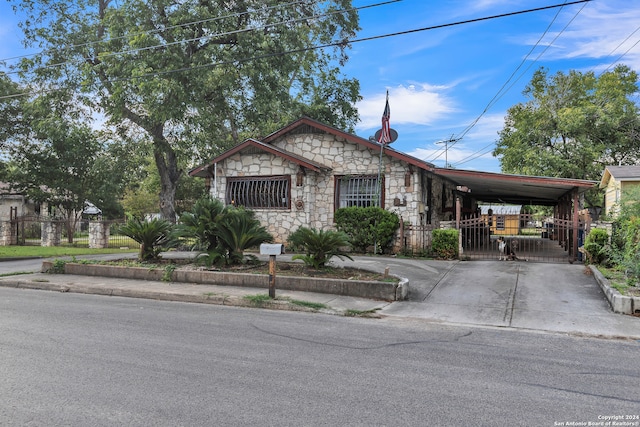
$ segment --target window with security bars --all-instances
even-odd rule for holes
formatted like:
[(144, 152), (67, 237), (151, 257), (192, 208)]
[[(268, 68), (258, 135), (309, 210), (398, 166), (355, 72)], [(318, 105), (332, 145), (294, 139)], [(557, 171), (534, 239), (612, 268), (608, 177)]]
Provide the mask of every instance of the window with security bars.
[(496, 229), (499, 230), (505, 230), (505, 216), (503, 215), (496, 215)]
[(253, 209), (290, 209), (290, 184), (291, 180), (290, 176), (278, 176), (274, 177), (253, 177), (227, 178), (226, 197), (226, 203)]
[(378, 206), (380, 198), (378, 182), (377, 176), (345, 176), (341, 177), (337, 177), (336, 190), (336, 209), (355, 206), (362, 207)]

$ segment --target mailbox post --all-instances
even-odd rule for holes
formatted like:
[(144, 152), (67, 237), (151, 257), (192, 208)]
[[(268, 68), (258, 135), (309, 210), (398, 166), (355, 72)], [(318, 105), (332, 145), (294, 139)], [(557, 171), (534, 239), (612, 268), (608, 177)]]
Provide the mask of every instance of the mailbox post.
[(269, 255), (269, 298), (275, 298), (276, 267), (276, 256), (285, 253), (285, 249), (283, 244), (260, 244), (260, 255)]

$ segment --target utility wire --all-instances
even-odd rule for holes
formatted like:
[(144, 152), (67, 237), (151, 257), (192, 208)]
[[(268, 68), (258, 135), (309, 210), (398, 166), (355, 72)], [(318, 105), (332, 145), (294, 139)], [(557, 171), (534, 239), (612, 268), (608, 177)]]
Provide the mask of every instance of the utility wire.
[[(471, 125), (466, 128), (464, 132), (460, 137), (461, 138), (475, 126), (479, 120), (488, 110), (491, 107), (514, 86), (544, 54), (566, 30), (582, 11), (586, 5), (585, 3), (580, 10), (568, 21), (562, 29), (553, 39), (538, 55), (508, 88), (494, 100), (492, 100), (481, 114)], [(466, 157), (460, 161), (455, 163), (455, 165), (463, 164), (482, 156), (487, 153), (484, 151), (488, 146), (480, 150), (480, 152), (473, 153)], [(494, 142), (489, 145), (495, 145), (495, 142)], [(504, 84), (501, 89), (504, 88)], [(521, 65), (525, 62), (523, 61)]]
[[(208, 34), (189, 39), (182, 39), (177, 41), (118, 52), (112, 52), (101, 56), (101, 59), (121, 55), (138, 53), (144, 51), (159, 48), (163, 49), (173, 45), (177, 45), (185, 43), (226, 36), (262, 30), (309, 20), (327, 17), (333, 15), (387, 5), (393, 3), (399, 2), (404, 0), (389, 0), (384, 2), (367, 5), (353, 8), (336, 10), (326, 13), (319, 14), (273, 23), (265, 24), (258, 27), (249, 27), (231, 31), (212, 34)], [(104, 43), (108, 41), (126, 38), (131, 36), (122, 36), (114, 39), (90, 42), (71, 46), (72, 47), (81, 47)], [(71, 63), (77, 63), (85, 59), (76, 59), (78, 60), (68, 61), (46, 65), (45, 68), (51, 68), (65, 65)], [(169, 28), (183, 27), (197, 23), (211, 21), (209, 20), (203, 20), (184, 24), (177, 25)], [(167, 30), (151, 30), (147, 32), (140, 32), (133, 35), (161, 33)], [(244, 12), (225, 16), (230, 17), (240, 16), (250, 12)], [(8, 75), (18, 73), (18, 71), (4, 73)], [(210, 20), (219, 20), (223, 18), (213, 18)], [(289, 5), (300, 2), (294, 2), (286, 4)]]
[[(218, 21), (229, 18), (239, 17), (256, 11), (248, 11), (244, 12), (238, 12), (218, 17), (184, 23), (166, 27), (162, 29), (157, 29), (145, 31), (141, 31), (105, 40), (101, 40), (65, 46), (72, 49), (82, 47), (91, 46), (105, 42), (125, 39), (142, 35), (150, 35), (160, 33), (177, 28), (181, 28), (193, 25)], [(54, 51), (54, 49), (47, 49), (40, 52), (0, 59), (1, 62), (30, 57), (41, 54), (47, 54)], [(265, 10), (275, 9), (276, 8), (298, 4), (303, 2), (303, 0), (299, 0), (297, 1), (266, 7)]]
[[(477, 118), (470, 123), (456, 138), (453, 134), (449, 140), (452, 144), (444, 149), (445, 151), (466, 135), (479, 121), (488, 111), (507, 91), (503, 91), (507, 85), (513, 78), (518, 71), (541, 42), (549, 31), (562, 11), (562, 8), (560, 8), (539, 38), (522, 60), (520, 63), (501, 87), (492, 98)], [(433, 162), (442, 156), (443, 151), (439, 151), (436, 156), (427, 161)], [(455, 164), (461, 164), (459, 162)]]
[[(501, 18), (539, 11), (562, 7), (568, 5), (585, 3), (593, 0), (576, 0), (568, 3), (551, 5), (547, 6), (479, 18), (432, 26), (373, 36), (350, 40), (346, 39), (339, 41), (297, 49), (286, 51), (260, 55), (239, 59), (217, 62), (191, 67), (184, 67), (176, 69), (152, 72), (133, 77), (120, 78), (108, 80), (112, 83), (145, 78), (182, 72), (191, 71), (225, 65), (240, 64), (246, 62), (308, 51), (318, 49), (322, 49), (330, 47), (345, 46), (349, 44), (375, 40), (431, 30)], [(18, 94), (0, 97), (0, 99), (9, 98), (26, 95), (30, 93)]]

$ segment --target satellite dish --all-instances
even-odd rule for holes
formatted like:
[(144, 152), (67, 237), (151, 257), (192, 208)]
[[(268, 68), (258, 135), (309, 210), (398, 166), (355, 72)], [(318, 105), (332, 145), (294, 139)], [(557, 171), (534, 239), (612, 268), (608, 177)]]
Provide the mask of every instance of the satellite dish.
[[(396, 130), (392, 129), (390, 129), (390, 133), (391, 141), (388, 143), (391, 143), (397, 140), (398, 136), (398, 132)], [(374, 137), (376, 142), (379, 142), (382, 129), (378, 129), (380, 130), (377, 130)]]

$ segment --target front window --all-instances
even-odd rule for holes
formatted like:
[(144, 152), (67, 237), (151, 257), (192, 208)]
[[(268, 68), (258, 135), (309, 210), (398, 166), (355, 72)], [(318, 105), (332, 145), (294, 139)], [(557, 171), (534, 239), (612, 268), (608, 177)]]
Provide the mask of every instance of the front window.
[(345, 176), (336, 178), (336, 209), (355, 206), (362, 207), (378, 206), (380, 198), (380, 188), (378, 184), (377, 176)]
[(499, 230), (505, 230), (505, 216), (503, 215), (497, 215), (496, 218), (496, 229)]
[(228, 178), (226, 192), (226, 203), (236, 206), (242, 206), (253, 209), (290, 209), (290, 176), (277, 176), (273, 177), (248, 177)]

